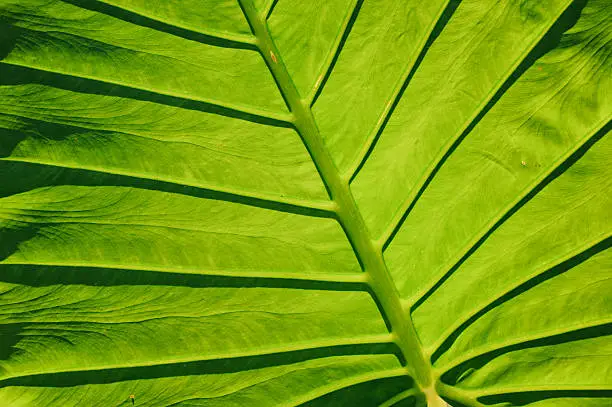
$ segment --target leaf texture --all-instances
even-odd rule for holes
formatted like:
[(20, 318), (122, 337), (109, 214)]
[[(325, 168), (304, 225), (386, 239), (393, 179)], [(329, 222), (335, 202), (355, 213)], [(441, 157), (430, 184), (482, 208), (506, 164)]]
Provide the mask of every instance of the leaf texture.
[(608, 0), (323, 1), (263, 0), (146, 1), (140, 0), (1, 0), (0, 9), (0, 405), (12, 407), (97, 406), (193, 406), (568, 407), (605, 407), (612, 400), (611, 200), (612, 34)]

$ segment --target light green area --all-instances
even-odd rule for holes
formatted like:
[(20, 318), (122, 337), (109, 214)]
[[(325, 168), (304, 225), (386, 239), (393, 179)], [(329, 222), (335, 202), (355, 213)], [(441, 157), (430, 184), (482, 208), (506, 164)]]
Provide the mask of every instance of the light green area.
[(312, 0), (310, 1), (279, 1), (268, 21), (270, 34), (272, 35), (285, 64), (300, 95), (305, 98), (311, 91), (317, 81), (320, 74), (325, 71), (325, 63), (328, 55), (333, 54), (334, 50), (334, 43), (338, 43), (342, 34), (342, 22), (349, 17), (355, 4), (355, 0)]
[[(606, 13), (589, 13), (566, 36), (561, 47), (545, 55), (525, 72), (450, 156), (416, 204), (385, 252), (385, 257), (391, 269), (396, 269), (395, 279), (403, 297), (418, 297), (454, 265), (473, 244), (539, 183), (563, 165), (564, 160), (604, 127), (611, 118), (612, 100), (608, 95), (612, 85), (612, 68), (601, 55), (602, 47), (610, 49), (610, 21), (605, 21)], [(459, 183), (465, 184), (460, 191), (456, 188)], [(582, 106), (578, 110), (571, 106)]]
[(250, 196), (265, 197), (282, 195), (284, 199), (318, 203), (327, 199), (324, 185), (297, 134), (287, 128), (239, 120), (216, 114), (115, 96), (104, 96), (65, 90), (47, 86), (25, 84), (0, 88), (0, 96), (5, 104), (0, 119), (0, 127), (12, 133), (12, 140), (21, 140), (11, 151), (12, 143), (2, 147), (1, 152), (9, 155), (6, 160), (47, 164), (77, 169), (86, 169), (237, 193)]
[[(7, 327), (13, 327), (21, 338), (18, 351), (8, 360), (0, 362), (1, 380), (32, 375), (57, 373), (67, 371), (85, 371), (161, 365), (175, 363), (216, 362), (216, 369), (223, 369), (223, 359), (245, 356), (258, 356), (295, 351), (316, 355), (312, 348), (327, 346), (360, 345), (386, 340), (386, 330), (371, 299), (365, 293), (314, 291), (294, 289), (279, 290), (255, 287), (200, 287), (129, 285), (98, 286), (92, 285), (55, 285), (36, 287), (20, 284), (2, 284), (1, 322)], [(4, 274), (34, 271), (24, 267), (2, 268)], [(70, 270), (46, 268), (47, 273), (68, 274)], [(94, 273), (98, 270), (81, 270), (77, 273)], [(239, 365), (231, 360), (227, 364)], [(174, 371), (182, 371), (179, 365)]]
[(0, 225), (11, 234), (28, 233), (30, 237), (19, 243), (19, 249), (2, 260), (0, 264), (34, 264), (97, 265), (105, 267), (155, 269), (161, 271), (194, 273), (253, 272), (280, 271), (287, 275), (294, 273), (360, 273), (359, 267), (349, 243), (336, 222), (326, 218), (315, 218), (217, 200), (208, 200), (182, 195), (122, 187), (91, 187), (57, 186), (1, 198)]
[(425, 2), (417, 1), (396, 0), (383, 2), (364, 2), (349, 36), (322, 92), (313, 107), (313, 112), (322, 136), (341, 173), (346, 176), (352, 176), (374, 138), (383, 125), (383, 119), (391, 110), (404, 82), (407, 78), (447, 2), (438, 0)]
[[(454, 365), (473, 356), (485, 354), (504, 346), (510, 346), (530, 341), (536, 341), (549, 336), (560, 335), (577, 330), (594, 328), (612, 322), (612, 304), (607, 296), (612, 290), (612, 283), (609, 272), (612, 268), (612, 251), (605, 251), (590, 258), (564, 273), (554, 275), (550, 279), (512, 298), (479, 319), (465, 331), (461, 335), (449, 350), (435, 364), (442, 365), (447, 361), (453, 361)], [(592, 311), (585, 313), (583, 309), (584, 304), (589, 304)]]
[(457, 387), (471, 389), (477, 388), (479, 393), (529, 390), (536, 383), (544, 388), (548, 386), (559, 389), (590, 390), (603, 389), (607, 388), (612, 380), (612, 373), (606, 365), (612, 355), (612, 343), (606, 336), (535, 348), (529, 348), (511, 352), (494, 359), (460, 381)]
[[(465, 320), (468, 316), (522, 283), (533, 278), (564, 261), (578, 255), (611, 236), (608, 222), (586, 222), (585, 219), (604, 219), (612, 206), (612, 197), (609, 193), (612, 183), (608, 159), (612, 153), (612, 139), (606, 138), (595, 145), (584, 157), (524, 206), (498, 229), (460, 268), (412, 314), (422, 342), (429, 345), (441, 337), (449, 328)], [(591, 312), (611, 315), (608, 307), (598, 311), (595, 300)], [(435, 317), (437, 324), (429, 323)], [(592, 284), (596, 281), (591, 273)], [(560, 318), (565, 313), (561, 309)]]
[(286, 406), (316, 398), (319, 389), (334, 390), (334, 384), (343, 381), (357, 383), (367, 380), (396, 376), (401, 372), (396, 361), (389, 355), (366, 355), (364, 356), (339, 356), (305, 361), (299, 363), (244, 370), (234, 367), (235, 371), (224, 372), (181, 375), (152, 379), (126, 380), (119, 383), (83, 384), (72, 387), (47, 387), (43, 386), (25, 387), (11, 387), (3, 389), (0, 394), (4, 402), (14, 407), (46, 405), (73, 407), (82, 405), (117, 406), (131, 406), (129, 395), (135, 395), (135, 405), (150, 407), (157, 406), (178, 406), (182, 407), (203, 406), (223, 407), (227, 406), (236, 407), (247, 405), (263, 405)]
[(457, 406), (603, 407), (610, 404), (612, 335), (611, 278), (612, 143), (608, 135), (612, 116), (611, 6), (607, 0), (444, 1), (144, 0), (0, 0), (0, 407), (132, 406), (173, 406), (438, 407)]
[(229, 34), (242, 34), (249, 37), (251, 33), (248, 25), (237, 2), (230, 0), (170, 0), (153, 2), (145, 0), (107, 0), (100, 2), (115, 6), (121, 10), (130, 11), (148, 18), (175, 26), (194, 30), (213, 35), (221, 36)]
[[(14, 39), (8, 38), (15, 43), (3, 45), (12, 48), (3, 63), (59, 74), (90, 79), (110, 84), (157, 94), (216, 104), (230, 108), (243, 109), (256, 113), (285, 111), (285, 105), (257, 51), (228, 47), (223, 47), (174, 36), (104, 14), (84, 9), (59, 1), (34, 0), (16, 1), (11, 0), (0, 4), (0, 12), (9, 19), (14, 21)], [(181, 71), (180, 75), (170, 74)]]
[[(528, 1), (468, 0), (462, 2), (447, 27), (434, 43), (412, 79), (379, 139), (376, 147), (353, 183), (352, 188), (356, 200), (373, 235), (378, 238), (393, 224), (420, 187), (431, 168), (445, 151), (448, 144), (457, 138), (548, 30), (571, 1), (565, 0)], [(402, 180), (399, 186), (396, 180)]]

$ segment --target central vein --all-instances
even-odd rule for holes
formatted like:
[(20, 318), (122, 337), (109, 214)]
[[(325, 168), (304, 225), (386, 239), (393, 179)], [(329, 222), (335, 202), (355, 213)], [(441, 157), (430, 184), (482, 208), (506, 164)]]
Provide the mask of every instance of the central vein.
[(264, 17), (258, 11), (251, 0), (239, 0), (248, 21), (257, 39), (256, 44), (265, 59), (274, 78), (294, 117), (294, 125), (310, 153), (336, 207), (337, 216), (357, 254), (366, 274), (368, 283), (376, 296), (392, 328), (392, 333), (397, 344), (402, 352), (407, 364), (407, 368), (421, 389), (431, 389), (433, 382), (431, 365), (425, 356), (413, 325), (409, 314), (404, 312), (398, 291), (388, 271), (382, 255), (382, 248), (373, 241), (350, 190), (348, 179), (342, 178), (323, 142), (310, 108), (301, 97), (286, 68), (270, 34)]

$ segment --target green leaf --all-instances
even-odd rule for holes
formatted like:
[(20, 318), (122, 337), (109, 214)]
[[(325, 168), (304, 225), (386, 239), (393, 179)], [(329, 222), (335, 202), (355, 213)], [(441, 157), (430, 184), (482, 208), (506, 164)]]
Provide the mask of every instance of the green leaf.
[(607, 407), (612, 401), (612, 250), (612, 181), (610, 125), (612, 117), (612, 6), (608, 0), (376, 0), (104, 0), (0, 0), (0, 405), (12, 407), (97, 406), (336, 406), (425, 407), (458, 406)]

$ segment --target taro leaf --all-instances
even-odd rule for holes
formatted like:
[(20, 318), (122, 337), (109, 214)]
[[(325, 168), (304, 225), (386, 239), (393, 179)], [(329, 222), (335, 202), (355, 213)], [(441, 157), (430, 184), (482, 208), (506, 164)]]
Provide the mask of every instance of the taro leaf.
[(603, 407), (612, 404), (612, 258), (611, 243), (612, 141), (608, 136), (612, 111), (612, 3), (608, 0), (308, 0), (0, 0), (0, 406), (297, 406), (466, 406)]

